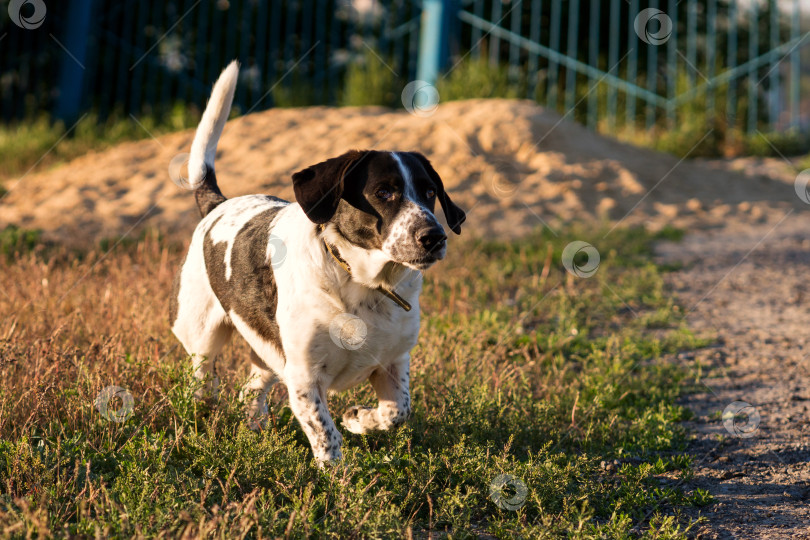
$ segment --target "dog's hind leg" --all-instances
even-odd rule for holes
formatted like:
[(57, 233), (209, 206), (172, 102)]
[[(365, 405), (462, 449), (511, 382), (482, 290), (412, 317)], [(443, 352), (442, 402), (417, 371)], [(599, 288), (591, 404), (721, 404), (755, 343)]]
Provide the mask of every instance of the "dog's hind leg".
[(245, 404), (245, 411), (250, 429), (256, 430), (264, 426), (268, 414), (267, 399), (268, 392), (273, 384), (277, 379), (274, 373), (270, 370), (262, 359), (257, 355), (255, 351), (251, 350), (251, 372), (248, 381), (243, 387), (240, 393), (240, 398)]
[(361, 434), (373, 430), (384, 430), (404, 423), (411, 412), (409, 385), (409, 355), (405, 355), (401, 360), (386, 369), (379, 368), (372, 373), (369, 379), (378, 397), (378, 406), (375, 408), (355, 406), (349, 408), (343, 416), (342, 422), (344, 427), (351, 432)]
[(216, 398), (219, 384), (219, 378), (216, 373), (215, 364), (216, 356), (231, 337), (233, 328), (223, 323), (216, 327), (200, 328), (195, 335), (182, 335), (175, 331), (178, 338), (183, 344), (187, 352), (191, 356), (194, 370), (194, 376), (201, 384), (194, 394), (197, 399)]
[[(219, 381), (215, 371), (215, 357), (230, 338), (233, 332), (233, 328), (227, 316), (207, 282), (203, 263), (193, 264), (186, 263), (177, 278), (172, 313), (174, 320), (171, 329), (192, 359), (195, 377), (203, 384), (195, 393), (195, 397), (202, 399), (216, 396)], [(192, 258), (197, 252), (191, 249), (188, 258)]]

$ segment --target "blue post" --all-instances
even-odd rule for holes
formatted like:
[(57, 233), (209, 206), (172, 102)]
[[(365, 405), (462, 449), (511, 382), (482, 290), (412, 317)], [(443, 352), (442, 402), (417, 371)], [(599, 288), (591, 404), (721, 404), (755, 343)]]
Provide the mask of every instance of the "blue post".
[(82, 105), (82, 99), (89, 30), (93, 0), (71, 0), (70, 7), (67, 11), (67, 20), (65, 25), (64, 48), (71, 53), (65, 52), (60, 66), (59, 93), (54, 114), (59, 119), (70, 125), (79, 117)]
[(417, 79), (433, 84), (437, 81), (440, 70), (447, 65), (450, 54), (450, 43), (453, 28), (456, 24), (457, 8), (456, 0), (424, 0), (422, 4), (421, 24), (417, 70)]

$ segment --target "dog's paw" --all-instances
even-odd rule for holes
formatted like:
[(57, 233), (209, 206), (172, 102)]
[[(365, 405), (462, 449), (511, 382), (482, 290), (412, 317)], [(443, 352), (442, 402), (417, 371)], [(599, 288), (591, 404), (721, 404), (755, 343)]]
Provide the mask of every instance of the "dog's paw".
[(219, 381), (218, 377), (208, 377), (199, 382), (193, 394), (194, 400), (212, 407), (218, 400), (219, 396)]
[(320, 452), (315, 456), (317, 464), (320, 469), (330, 468), (334, 468), (342, 462), (343, 456), (342, 452), (339, 448), (335, 451), (329, 452)]
[(356, 434), (363, 434), (376, 428), (376, 421), (374, 417), (376, 409), (368, 407), (352, 406), (343, 414), (342, 423), (345, 428), (349, 431)]

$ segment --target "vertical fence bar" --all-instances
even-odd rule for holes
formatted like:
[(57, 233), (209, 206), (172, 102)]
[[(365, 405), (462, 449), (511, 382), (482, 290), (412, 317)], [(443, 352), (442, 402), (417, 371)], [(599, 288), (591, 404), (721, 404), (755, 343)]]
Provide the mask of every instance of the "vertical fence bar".
[[(249, 110), (252, 104), (247, 101), (248, 93), (255, 81), (252, 77), (254, 69), (254, 60), (249, 53), (253, 47), (252, 39), (257, 35), (255, 24), (257, 17), (254, 9), (259, 8), (251, 2), (240, 2), (242, 8), (240, 29), (239, 34), (239, 58), (243, 66), (250, 70), (251, 78), (241, 84), (237, 84), (236, 95), (236, 101), (242, 108), (245, 111)], [(225, 62), (230, 62), (232, 58), (228, 58)]]
[(706, 98), (707, 121), (712, 127), (715, 115), (715, 92), (714, 81), (716, 58), (716, 34), (717, 26), (716, 22), (717, 0), (708, 0), (706, 38), (707, 43), (706, 60), (706, 70), (709, 81), (707, 85)]
[[(579, 20), (579, 0), (570, 0), (569, 5), (568, 17), (567, 56), (576, 60), (578, 52), (577, 48)], [(574, 111), (576, 95), (576, 71), (566, 66), (565, 103), (565, 109), (566, 113), (571, 112), (574, 119)]]
[(116, 93), (117, 99), (125, 104), (125, 108), (129, 110), (130, 101), (129, 97), (128, 79), (130, 75), (129, 69), (124, 69), (123, 66), (129, 67), (136, 60), (140, 53), (132, 54), (131, 46), (133, 37), (134, 25), (135, 21), (130, 19), (127, 12), (127, 14), (122, 15), (123, 23), (123, 30), (121, 37), (123, 44), (119, 48), (117, 61), (119, 65), (116, 87)]
[[(728, 10), (728, 16), (729, 20), (728, 25), (729, 30), (728, 45), (728, 49), (726, 62), (728, 69), (734, 69), (737, 64), (738, 26), (738, 15), (737, 0), (730, 0)], [(737, 88), (736, 79), (733, 81), (729, 81), (727, 89), (727, 124), (728, 128), (732, 129), (736, 127), (737, 117)]]
[(250, 98), (249, 110), (255, 106), (257, 101), (264, 92), (262, 83), (266, 77), (266, 72), (265, 67), (266, 63), (267, 51), (266, 40), (268, 32), (268, 6), (266, 1), (259, 2), (256, 23), (256, 38), (254, 56), (254, 64), (258, 74), (258, 80), (255, 88), (251, 91)]
[[(341, 21), (336, 17), (331, 17), (329, 22), (330, 26), (330, 40), (329, 55), (334, 55), (340, 48), (340, 40), (341, 36), (340, 31)], [(332, 66), (327, 66), (330, 71), (327, 76), (328, 98), (331, 103), (336, 103), (338, 99), (338, 92), (337, 85), (339, 79)]]
[[(649, 92), (656, 93), (657, 87), (657, 78), (658, 74), (657, 65), (657, 45), (647, 44), (646, 50), (647, 52), (647, 65), (645, 77), (646, 87)], [(645, 113), (646, 120), (645, 124), (647, 129), (651, 129), (655, 121), (656, 115), (655, 105), (646, 100)], [(659, 6), (658, 0), (651, 0), (650, 7), (657, 10)]]
[[(769, 123), (768, 130), (774, 130), (778, 121), (781, 98), (779, 74), (779, 64), (784, 57), (771, 56), (768, 91), (769, 96), (768, 103), (769, 105), (768, 118)], [(770, 24), (770, 50), (776, 49), (779, 45), (779, 9), (776, 0), (769, 0)]]
[[(613, 73), (618, 71), (618, 61), (620, 18), (620, 9), (619, 0), (611, 0), (610, 11), (609, 47), (608, 56), (609, 70)], [(616, 120), (618, 113), (618, 98), (616, 85), (609, 81), (608, 86), (607, 108), (606, 112), (608, 127), (608, 133), (615, 134)]]
[(324, 5), (324, 0), (316, 0), (315, 11), (316, 23), (315, 34), (315, 38), (319, 43), (314, 52), (314, 56), (315, 76), (314, 81), (316, 102), (320, 104), (325, 104), (328, 98), (324, 82), (328, 76), (327, 72), (328, 68), (326, 53), (327, 46), (326, 31), (326, 25), (327, 11)]
[[(204, 88), (208, 79), (205, 69), (205, 60), (207, 56), (208, 35), (207, 31), (209, 19), (208, 12), (209, 2), (203, 2), (197, 6), (199, 10), (197, 19), (196, 30), (196, 38), (194, 68), (193, 74)], [(192, 92), (194, 103), (201, 108), (205, 105), (204, 97), (205, 93), (203, 90), (197, 90)]]
[[(152, 49), (142, 62), (146, 70), (146, 90), (145, 107), (154, 115), (157, 111), (153, 106), (156, 102), (156, 91), (158, 84), (158, 76), (160, 71), (159, 60), (160, 45)], [(151, 18), (151, 27), (156, 31), (152, 36), (156, 43), (167, 27), (168, 26), (160, 23), (167, 21), (164, 10), (165, 4), (161, 1), (155, 2), (154, 0), (150, 2)]]
[[(421, 30), (422, 21), (419, 17), (419, 25), (415, 30), (410, 32), (409, 55), (408, 54), (409, 60), (408, 70), (409, 74), (416, 74), (417, 70), (418, 41)], [(412, 4), (411, 12), (413, 16), (418, 9), (421, 9), (414, 4)]]
[[(99, 75), (94, 91), (96, 91), (99, 119), (103, 121), (109, 117), (112, 107), (114, 107), (114, 91), (111, 78), (105, 74), (113, 72), (114, 62), (114, 50), (107, 42), (106, 46), (102, 46), (98, 56), (97, 71)], [(114, 17), (107, 20), (106, 30), (114, 34), (120, 30), (120, 22), (116, 25), (116, 20)], [(131, 85), (132, 95), (140, 97), (142, 89), (142, 85)], [(143, 59), (134, 72), (136, 76), (143, 75), (143, 65), (145, 61)], [(136, 105), (129, 110), (138, 113), (138, 101)], [(138, 26), (137, 30), (140, 35), (143, 35), (143, 26)], [(150, 8), (147, 3), (144, 10), (148, 13)], [(142, 54), (139, 51), (138, 56)]]
[(422, 11), (417, 70), (417, 79), (433, 84), (437, 81), (440, 70), (446, 62), (446, 55), (449, 48), (449, 16), (456, 17), (456, 12), (450, 8), (450, 2), (439, 0), (425, 0), (422, 5)]
[[(549, 48), (554, 51), (559, 51), (560, 40), (561, 0), (552, 0), (551, 10), (550, 41)], [(548, 87), (546, 104), (549, 109), (556, 110), (557, 106), (557, 81), (559, 73), (559, 64), (555, 61), (549, 59), (547, 81)]]
[[(600, 0), (591, 0), (590, 4), (589, 37), (588, 35), (589, 49), (589, 62), (593, 67), (598, 69), (599, 65), (599, 30)], [(595, 86), (599, 84), (595, 77), (589, 77), (588, 85), (587, 118), (587, 125), (590, 129), (595, 130), (597, 126), (598, 100), (598, 90)]]
[(92, 0), (72, 0), (68, 11), (65, 40), (65, 47), (75, 58), (65, 54), (61, 64), (59, 84), (60, 92), (55, 112), (56, 117), (64, 121), (66, 125), (70, 125), (78, 118), (81, 109), (83, 92), (85, 67), (87, 47), (87, 36), (89, 31), (90, 17), (93, 12), (92, 5)]
[[(192, 97), (193, 91), (190, 90), (195, 85), (191, 84), (192, 62), (191, 58), (193, 49), (194, 31), (193, 16), (190, 15), (188, 29), (184, 34), (183, 44), (185, 49), (184, 56), (185, 62), (179, 74), (177, 92), (175, 99), (184, 105), (188, 103)], [(192, 0), (186, 0), (183, 5), (183, 13), (187, 13), (194, 5)], [(200, 5), (193, 9), (200, 9)]]
[[(286, 3), (285, 20), (286, 18), (285, 39), (285, 45), (282, 60), (282, 77), (295, 62), (296, 56), (302, 54), (304, 51), (296, 47), (297, 42), (298, 28), (297, 17), (300, 7), (299, 3)], [(294, 71), (281, 80), (281, 86), (285, 89), (290, 89), (296, 80), (297, 72)], [(294, 98), (294, 91), (287, 94), (287, 99)]]
[(669, 0), (668, 9), (668, 15), (672, 21), (672, 34), (667, 43), (667, 58), (666, 81), (667, 102), (666, 109), (667, 123), (669, 128), (675, 127), (676, 113), (674, 102), (676, 95), (678, 75), (677, 60), (678, 34), (678, 0)]
[(697, 25), (697, 6), (695, 0), (688, 0), (687, 5), (687, 64), (688, 84), (690, 89), (695, 87), (696, 80), (697, 54), (697, 37), (696, 33)]
[(219, 57), (219, 51), (222, 50), (221, 35), (222, 28), (225, 24), (224, 20), (225, 18), (215, 1), (213, 4), (210, 14), (210, 31), (208, 44), (208, 74), (209, 80), (205, 82), (207, 86), (212, 83), (221, 71), (221, 65)]
[[(300, 50), (295, 61), (299, 61), (300, 57), (306, 53), (311, 47), (313, 43), (312, 34), (312, 28), (314, 25), (314, 19), (312, 11), (312, 0), (303, 0), (299, 5), (301, 10)], [(306, 94), (303, 97), (305, 101), (311, 101), (314, 97), (314, 82), (312, 70), (312, 55), (311, 53), (301, 60), (295, 70), (298, 74), (302, 74), (301, 79), (297, 84), (302, 85), (300, 88), (295, 88), (295, 93)], [(371, 47), (376, 45), (373, 41), (368, 40)]]
[[(471, 30), (471, 50), (473, 59), (477, 60), (480, 59), (481, 53), (482, 30), (478, 26), (473, 26)], [(483, 10), (484, 12), (483, 0), (476, 0), (473, 9), (476, 16), (483, 19)]]
[[(403, 45), (406, 40), (406, 35), (403, 34), (392, 39), (392, 53), (395, 67), (401, 77), (407, 80), (408, 76), (406, 72), (406, 68), (402, 53), (403, 49)], [(406, 23), (408, 19), (405, 13), (403, 2), (397, 2), (396, 22), (395, 27)]]
[[(639, 14), (639, 5), (638, 0), (631, 0), (629, 12), (628, 37), (628, 56), (627, 81), (633, 85), (637, 85), (638, 42), (637, 35), (635, 31), (634, 24), (635, 17)], [(635, 129), (636, 102), (636, 98), (634, 94), (626, 93), (626, 123), (631, 129)]]
[[(790, 101), (790, 125), (792, 129), (799, 129), (800, 81), (800, 63), (799, 48), (797, 45), (791, 53), (790, 62), (791, 78)], [(792, 41), (796, 42), (799, 38), (800, 28), (800, 11), (799, 0), (794, 0), (793, 7), (793, 14), (790, 33)]]
[[(519, 46), (514, 40), (510, 40), (509, 55), (509, 79), (513, 82), (519, 78), (520, 68), (519, 56), (520, 50)], [(510, 13), (511, 19), (511, 33), (522, 36), (521, 28), (522, 14), (522, 0), (513, 0), (514, 4)]]
[[(527, 98), (537, 100), (537, 89), (539, 82), (539, 55), (535, 52), (529, 52), (528, 69)], [(542, 4), (542, 0), (532, 0), (530, 18), (530, 39), (536, 43), (540, 43), (541, 33), (541, 24)]]
[[(753, 133), (757, 128), (758, 105), (757, 86), (757, 71), (753, 64), (749, 64), (748, 77), (748, 110), (747, 129), (749, 133)], [(758, 55), (758, 17), (757, 0), (753, 0), (750, 5), (749, 22), (749, 41), (748, 62), (754, 60)]]
[[(489, 52), (490, 58), (490, 65), (494, 67), (498, 65), (500, 52), (500, 39), (495, 35), (490, 34), (490, 48)], [(492, 2), (491, 17), (491, 22), (497, 26), (500, 26), (502, 15), (502, 2), (497, 0)]]

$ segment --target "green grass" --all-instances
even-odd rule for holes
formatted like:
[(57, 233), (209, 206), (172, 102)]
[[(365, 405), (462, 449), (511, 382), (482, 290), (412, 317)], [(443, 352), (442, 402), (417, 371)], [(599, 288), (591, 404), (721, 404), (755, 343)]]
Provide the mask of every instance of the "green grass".
[(0, 254), (10, 259), (19, 253), (23, 253), (35, 250), (37, 247), (42, 246), (41, 231), (24, 229), (20, 228), (15, 225), (7, 225), (4, 229), (0, 229)]
[[(344, 461), (319, 470), (303, 434), (277, 388), (267, 429), (257, 434), (247, 429), (234, 390), (247, 374), (247, 348), (239, 342), (225, 350), (221, 399), (211, 408), (192, 399), (195, 384), (165, 320), (168, 286), (183, 253), (151, 235), (102, 257), (100, 252), (76, 256), (56, 250), (45, 259), (35, 252), (2, 264), (0, 310), (14, 315), (0, 324), (0, 529), (7, 535), (103, 536), (332, 537), (473, 537), (486, 533), (501, 538), (683, 538), (694, 525), (694, 509), (712, 502), (707, 492), (683, 488), (692, 471), (682, 422), (690, 414), (675, 401), (689, 386), (689, 369), (673, 360), (675, 353), (702, 345), (681, 323), (681, 310), (664, 286), (660, 269), (649, 262), (652, 235), (640, 230), (617, 230), (603, 240), (603, 231), (572, 230), (558, 238), (547, 231), (510, 243), (476, 240), (456, 241), (441, 268), (427, 273), (422, 298), (422, 332), (412, 360), (413, 418), (401, 429), (364, 436), (344, 432)], [(563, 271), (560, 256), (565, 245), (574, 239), (590, 241), (601, 253), (601, 265), (593, 278), (577, 278)], [(104, 419), (92, 405), (101, 388), (113, 384), (129, 389), (135, 402), (132, 416), (121, 424)], [(329, 398), (335, 419), (351, 404), (373, 404), (373, 392), (366, 386)], [(490, 493), (493, 481), (502, 474), (515, 481), (502, 497), (524, 499), (504, 509)], [(34, 292), (50, 285), (48, 295)], [(678, 237), (671, 229), (661, 236)]]

